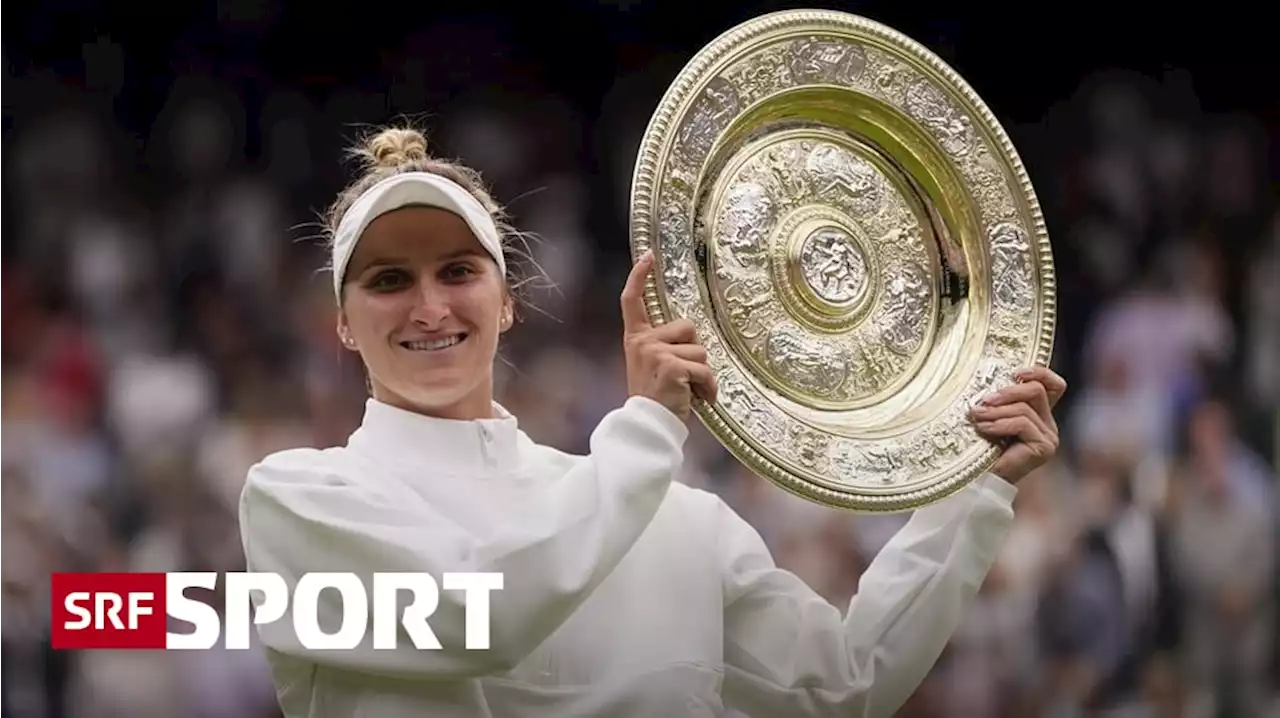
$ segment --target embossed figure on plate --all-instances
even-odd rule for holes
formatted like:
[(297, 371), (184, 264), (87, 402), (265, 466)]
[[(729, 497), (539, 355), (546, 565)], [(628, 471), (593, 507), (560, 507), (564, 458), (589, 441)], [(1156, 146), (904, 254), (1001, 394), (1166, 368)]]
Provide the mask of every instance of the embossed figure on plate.
[(865, 258), (848, 233), (836, 228), (824, 228), (814, 232), (805, 240), (801, 250), (802, 275), (809, 286), (819, 297), (836, 304), (846, 303), (859, 297), (866, 288), (868, 272)]
[(805, 169), (813, 184), (817, 195), (830, 198), (841, 205), (845, 205), (858, 214), (869, 214), (875, 211), (880, 199), (880, 180), (874, 168), (836, 146), (824, 143), (815, 148), (809, 156)]
[(865, 54), (860, 47), (845, 42), (809, 38), (795, 43), (790, 52), (790, 67), (793, 78), (799, 82), (822, 82), (843, 84), (860, 75), (864, 71), (866, 63)]
[(923, 337), (931, 295), (928, 287), (926, 271), (917, 265), (908, 264), (905, 271), (893, 277), (886, 283), (887, 297), (881, 335), (888, 346), (898, 353), (909, 354), (917, 349)]
[(957, 111), (953, 104), (938, 87), (931, 82), (922, 80), (913, 84), (907, 91), (906, 100), (907, 107), (923, 122), (941, 135), (943, 147), (954, 156), (962, 156), (968, 153), (972, 147), (974, 140), (970, 118)]
[(704, 155), (714, 142), (717, 134), (723, 130), (740, 108), (741, 104), (737, 89), (729, 81), (722, 79), (714, 79), (705, 89), (690, 121), (685, 125), (680, 134), (680, 146), (690, 156)]
[(822, 342), (802, 335), (788, 328), (779, 328), (770, 335), (766, 348), (766, 355), (770, 368), (793, 386), (807, 393), (819, 396), (828, 396), (834, 393), (844, 382), (848, 370), (843, 357)]
[(1030, 284), (1031, 278), (1031, 269), (1028, 254), (1028, 244), (1023, 231), (1014, 224), (1004, 223), (993, 228), (990, 235), (994, 292), (995, 301), (1000, 307), (1016, 312), (1026, 312), (1030, 310), (1034, 297)]
[(733, 187), (726, 200), (725, 223), (722, 235), (726, 247), (732, 250), (733, 257), (744, 266), (755, 261), (764, 244), (763, 235), (773, 215), (773, 202), (765, 188), (756, 183), (748, 183)]

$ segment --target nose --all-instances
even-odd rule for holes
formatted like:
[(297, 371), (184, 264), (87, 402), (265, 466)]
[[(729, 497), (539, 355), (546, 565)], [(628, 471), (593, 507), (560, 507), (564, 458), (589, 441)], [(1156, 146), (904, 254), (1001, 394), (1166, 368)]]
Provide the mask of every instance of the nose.
[(438, 328), (450, 315), (450, 311), (447, 290), (437, 282), (431, 281), (425, 281), (420, 283), (415, 302), (410, 315), (412, 321), (423, 326), (428, 329)]

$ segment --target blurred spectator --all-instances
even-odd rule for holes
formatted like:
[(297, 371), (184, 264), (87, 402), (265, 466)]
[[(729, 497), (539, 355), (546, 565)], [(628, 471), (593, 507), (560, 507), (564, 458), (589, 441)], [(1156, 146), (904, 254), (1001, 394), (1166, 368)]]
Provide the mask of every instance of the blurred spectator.
[(1176, 565), (1185, 598), (1182, 618), (1186, 633), (1182, 646), (1184, 666), (1191, 686), (1210, 697), (1226, 716), (1260, 716), (1267, 705), (1269, 675), (1275, 616), (1274, 593), (1275, 572), (1274, 515), (1270, 492), (1275, 490), (1268, 477), (1257, 471), (1253, 463), (1244, 458), (1234, 438), (1223, 407), (1211, 401), (1196, 408), (1189, 419), (1187, 451), (1179, 467), (1176, 493), (1172, 508)]

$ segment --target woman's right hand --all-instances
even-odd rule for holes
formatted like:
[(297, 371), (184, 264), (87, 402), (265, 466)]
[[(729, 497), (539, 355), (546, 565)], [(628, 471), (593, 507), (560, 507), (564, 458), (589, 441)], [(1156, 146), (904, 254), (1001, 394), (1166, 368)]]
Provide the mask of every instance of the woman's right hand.
[(645, 282), (654, 260), (650, 250), (633, 267), (621, 296), (621, 307), (624, 325), (624, 349), (626, 360), (629, 396), (645, 396), (661, 404), (682, 420), (690, 414), (693, 395), (708, 402), (714, 402), (716, 395), (715, 378), (707, 362), (707, 350), (698, 344), (694, 324), (685, 317), (656, 327), (650, 322), (644, 303)]

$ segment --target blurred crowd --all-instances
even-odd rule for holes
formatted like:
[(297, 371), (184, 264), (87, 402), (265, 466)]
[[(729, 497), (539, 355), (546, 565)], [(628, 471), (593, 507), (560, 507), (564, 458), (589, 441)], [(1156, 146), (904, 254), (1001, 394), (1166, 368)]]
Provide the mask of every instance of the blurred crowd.
[[(316, 136), (356, 120), (383, 120), (380, 102), (355, 93), (318, 108), (301, 95), (283, 94), (250, 116), (228, 90), (178, 85), (153, 134), (140, 143), (112, 126), (110, 107), (66, 106), (6, 135), (3, 291), (3, 716), (265, 718), (275, 714), (274, 693), (260, 652), (51, 652), (47, 646), (48, 573), (69, 570), (241, 570), (235, 509), (246, 469), (265, 454), (292, 446), (341, 444), (360, 419), (366, 389), (357, 359), (337, 344), (314, 218), (340, 183), (338, 154), (315, 149), (343, 139)], [(1022, 484), (1013, 536), (959, 634), (903, 716), (929, 718), (1260, 716), (1278, 708), (1276, 414), (1280, 405), (1280, 221), (1268, 158), (1276, 127), (1200, 112), (1192, 95), (1146, 78), (1117, 76), (1088, 83), (1041, 123), (1014, 131), (1045, 205), (1060, 270), (1062, 328), (1054, 365), (1073, 386), (1059, 416), (1065, 445), (1059, 459)], [(600, 187), (623, 207), (638, 127), (626, 127), (601, 154), (626, 159), (590, 165), (526, 134), (525, 127), (574, 123), (568, 108), (549, 103), (474, 105), (432, 119), (434, 149), (482, 169), (511, 207), (554, 287), (532, 291), (532, 305), (501, 352), (499, 396), (533, 438), (581, 453), (596, 422), (624, 399), (615, 297), (627, 267), (621, 216), (600, 221)], [(849, 516), (791, 498), (732, 462), (715, 440), (695, 425), (685, 480), (721, 494), (760, 531), (780, 562), (842, 607), (856, 590), (859, 573), (906, 518)], [(246, 121), (256, 123), (262, 150), (249, 162), (241, 145)]]

